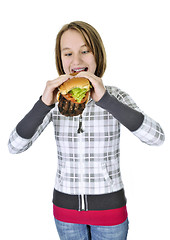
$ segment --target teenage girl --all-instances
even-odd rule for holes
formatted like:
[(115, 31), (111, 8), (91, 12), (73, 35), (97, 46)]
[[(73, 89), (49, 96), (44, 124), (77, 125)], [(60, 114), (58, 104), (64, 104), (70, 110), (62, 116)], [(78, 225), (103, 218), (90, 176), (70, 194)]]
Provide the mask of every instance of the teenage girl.
[[(83, 239), (106, 240), (123, 240), (127, 239), (128, 227), (128, 217), (126, 205), (126, 199), (120, 171), (119, 159), (120, 151), (119, 147), (120, 135), (120, 126), (122, 124), (138, 138), (143, 142), (150, 145), (161, 145), (164, 140), (164, 134), (159, 124), (140, 110), (130, 96), (115, 86), (105, 86), (101, 78), (105, 72), (106, 66), (106, 55), (102, 40), (98, 32), (90, 25), (84, 22), (78, 21), (64, 25), (57, 35), (55, 52), (56, 56), (56, 65), (59, 77), (51, 81), (47, 82), (44, 92), (28, 114), (21, 120), (11, 134), (9, 141), (9, 149), (11, 153), (20, 153), (28, 149), (32, 144), (40, 135), (50, 122), (53, 122), (57, 149), (58, 164), (55, 184), (53, 196), (53, 209), (56, 226), (61, 240), (79, 240)], [(93, 87), (90, 98), (81, 116), (69, 117), (62, 116), (58, 110), (56, 96), (58, 87), (70, 77), (72, 72), (78, 72), (77, 77), (84, 77), (88, 78)]]

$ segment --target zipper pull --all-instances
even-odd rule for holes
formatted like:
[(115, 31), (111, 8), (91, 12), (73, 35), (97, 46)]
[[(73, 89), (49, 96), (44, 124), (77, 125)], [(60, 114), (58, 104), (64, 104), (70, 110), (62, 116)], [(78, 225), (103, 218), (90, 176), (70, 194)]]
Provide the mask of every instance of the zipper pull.
[(77, 133), (83, 133), (84, 131), (82, 128), (82, 113), (79, 118), (79, 127), (77, 131)]

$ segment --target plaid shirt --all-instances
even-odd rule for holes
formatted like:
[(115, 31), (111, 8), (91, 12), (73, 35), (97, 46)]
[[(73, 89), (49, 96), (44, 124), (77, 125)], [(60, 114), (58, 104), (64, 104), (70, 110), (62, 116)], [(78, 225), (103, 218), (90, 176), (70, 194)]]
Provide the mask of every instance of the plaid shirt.
[[(56, 176), (55, 188), (56, 190), (64, 193), (77, 195), (86, 194), (104, 194), (118, 191), (123, 188), (120, 169), (119, 160), (120, 151), (119, 147), (120, 135), (120, 122), (112, 116), (109, 112), (99, 106), (92, 100), (90, 100), (82, 114), (82, 120), (80, 116), (70, 117), (66, 117), (60, 114), (58, 110), (57, 104), (45, 117), (42, 124), (38, 128), (34, 135), (31, 139), (24, 139), (17, 134), (16, 129), (11, 133), (9, 141), (9, 151), (12, 153), (20, 153), (28, 149), (39, 136), (51, 121), (53, 122), (58, 154), (58, 166)], [(159, 145), (163, 143), (164, 139), (164, 134), (159, 124), (143, 113), (144, 115), (144, 120), (139, 129), (133, 132), (131, 132), (143, 142), (150, 145)], [(123, 103), (136, 110), (141, 112), (140, 110), (130, 96), (116, 87), (106, 86), (107, 91)], [(83, 132), (78, 133), (79, 124), (81, 119)]]

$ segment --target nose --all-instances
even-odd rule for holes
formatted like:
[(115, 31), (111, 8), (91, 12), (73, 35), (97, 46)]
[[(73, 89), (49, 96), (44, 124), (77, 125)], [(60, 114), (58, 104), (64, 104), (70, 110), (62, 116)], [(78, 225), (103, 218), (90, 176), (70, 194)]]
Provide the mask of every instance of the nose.
[(81, 56), (78, 54), (74, 54), (73, 56), (73, 60), (72, 61), (73, 65), (77, 65), (81, 64), (82, 60), (81, 61)]

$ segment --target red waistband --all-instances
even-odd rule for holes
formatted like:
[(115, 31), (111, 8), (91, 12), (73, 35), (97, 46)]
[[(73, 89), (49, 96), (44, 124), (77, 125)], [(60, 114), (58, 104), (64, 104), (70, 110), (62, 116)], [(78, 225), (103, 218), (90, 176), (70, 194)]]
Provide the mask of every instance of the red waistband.
[(127, 218), (127, 211), (126, 206), (124, 206), (120, 208), (108, 210), (92, 211), (80, 211), (68, 209), (61, 208), (54, 205), (53, 206), (53, 210), (54, 216), (57, 220), (70, 223), (85, 224), (90, 225), (94, 225), (111, 226), (120, 224), (124, 222)]

